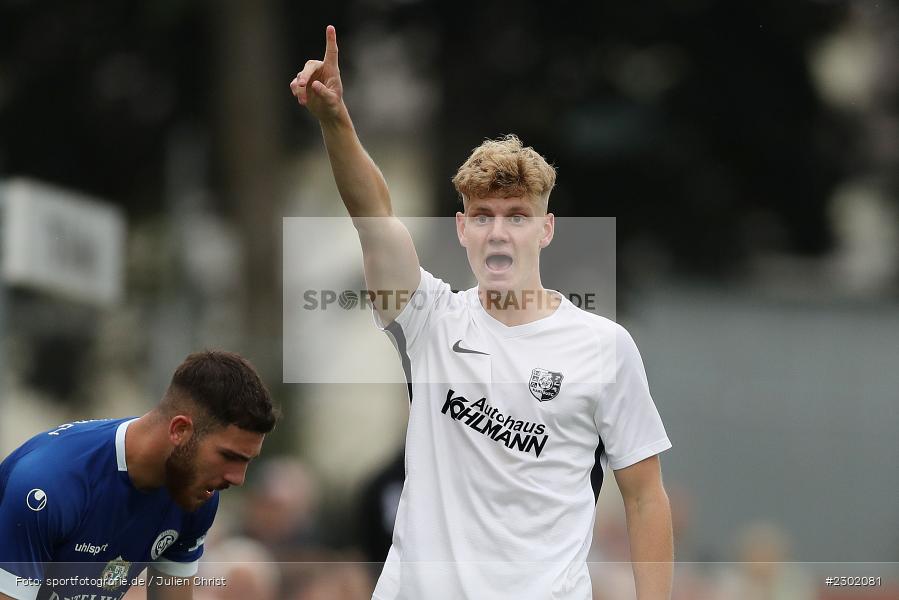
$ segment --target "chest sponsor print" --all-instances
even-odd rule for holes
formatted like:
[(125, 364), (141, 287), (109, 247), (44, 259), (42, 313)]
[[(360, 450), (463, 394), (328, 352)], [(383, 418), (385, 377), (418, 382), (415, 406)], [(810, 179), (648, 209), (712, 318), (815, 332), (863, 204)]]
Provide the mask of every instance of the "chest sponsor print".
[(542, 423), (516, 419), (511, 414), (504, 414), (496, 407), (491, 406), (485, 397), (473, 402), (449, 388), (441, 413), (485, 436), (496, 442), (501, 443), (511, 450), (527, 453), (532, 453), (538, 458), (544, 449), (549, 437), (546, 433), (546, 426)]

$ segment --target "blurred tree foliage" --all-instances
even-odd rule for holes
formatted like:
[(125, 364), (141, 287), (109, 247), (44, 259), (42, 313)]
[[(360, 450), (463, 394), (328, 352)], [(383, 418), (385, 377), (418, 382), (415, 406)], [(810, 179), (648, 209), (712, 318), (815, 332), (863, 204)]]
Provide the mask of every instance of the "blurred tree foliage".
[(209, 30), (198, 3), (170, 1), (126, 3), (99, 0), (30, 2), (3, 0), (0, 22), (0, 169), (3, 175), (28, 175), (94, 193), (137, 211), (157, 212), (162, 204), (163, 153), (169, 129), (180, 121), (209, 122), (208, 95)]
[[(813, 255), (828, 250), (831, 240), (825, 213), (829, 193), (847, 164), (845, 131), (813, 91), (806, 59), (812, 43), (837, 26), (845, 10), (840, 3), (802, 2), (793, 3), (669, 0), (655, 3), (530, 3), (511, 10), (476, 2), (448, 3), (437, 21), (442, 41), (438, 71), (442, 74), (445, 93), (439, 125), (444, 168), (449, 172), (484, 137), (516, 132), (550, 158), (559, 168), (558, 186), (551, 203), (557, 215), (617, 215), (619, 243), (648, 236), (673, 258), (679, 270), (725, 275), (754, 247)], [(444, 193), (447, 209), (456, 200)]]
[[(728, 274), (746, 253), (760, 247), (809, 254), (825, 252), (832, 241), (824, 212), (830, 191), (849, 166), (850, 136), (813, 91), (807, 64), (809, 47), (841, 22), (846, 7), (840, 2), (726, 2), (722, 0), (667, 0), (655, 3), (507, 3), (358, 1), (337, 6), (269, 1), (270, 72), (285, 74), (277, 82), (279, 95), (303, 58), (321, 54), (323, 25), (331, 21), (349, 38), (354, 30), (378, 21), (385, 30), (414, 39), (423, 50), (419, 59), (441, 94), (432, 143), (438, 159), (440, 214), (450, 214), (457, 202), (447, 181), (468, 151), (483, 139), (514, 131), (560, 167), (553, 208), (557, 215), (616, 215), (621, 243), (649, 238), (684, 270)], [(239, 18), (236, 2), (165, 0), (132, 4), (103, 0), (29, 2), (0, 0), (0, 173), (32, 175), (102, 195), (138, 213), (161, 211), (166, 143), (173, 129), (186, 123), (205, 132), (211, 144), (210, 184), (218, 190), (223, 208), (238, 220), (250, 214), (240, 206), (256, 200), (229, 188), (235, 158), (222, 146), (235, 140), (221, 111), (222, 78), (237, 77), (223, 57), (239, 43), (239, 29), (228, 32), (219, 14), (231, 10)], [(269, 150), (258, 156), (276, 158), (289, 146), (321, 143), (308, 120), (283, 118), (296, 112), (288, 100), (269, 109), (276, 114)]]

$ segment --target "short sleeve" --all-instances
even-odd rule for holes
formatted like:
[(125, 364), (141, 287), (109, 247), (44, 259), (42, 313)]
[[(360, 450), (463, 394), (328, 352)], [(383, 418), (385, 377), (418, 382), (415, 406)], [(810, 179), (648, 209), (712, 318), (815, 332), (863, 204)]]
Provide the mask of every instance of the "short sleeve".
[(385, 327), (375, 313), (375, 321), (378, 327), (389, 332), (396, 338), (398, 334), (402, 336), (404, 345), (407, 350), (414, 353), (416, 347), (420, 340), (427, 336), (422, 335), (433, 320), (435, 313), (452, 302), (454, 294), (447, 283), (435, 277), (420, 266), (421, 275), (419, 285), (394, 322)]
[(217, 493), (196, 512), (189, 517), (177, 541), (169, 548), (153, 564), (154, 568), (166, 574), (178, 577), (189, 577), (195, 575), (198, 570), (198, 562), (204, 551), (205, 537), (213, 522), (216, 514), (220, 495)]
[(34, 584), (43, 579), (43, 565), (53, 560), (53, 550), (57, 543), (65, 539), (78, 524), (79, 505), (83, 502), (80, 485), (69, 476), (51, 471), (34, 453), (23, 458), (12, 466), (0, 494), (0, 592), (17, 599), (31, 599), (36, 597), (39, 586)]
[(660, 416), (651, 396), (642, 359), (633, 339), (623, 327), (615, 325), (615, 338), (614, 348), (610, 355), (615, 362), (614, 380), (604, 385), (595, 413), (595, 421), (611, 468), (615, 470), (627, 467), (670, 448), (671, 444), (668, 438)]

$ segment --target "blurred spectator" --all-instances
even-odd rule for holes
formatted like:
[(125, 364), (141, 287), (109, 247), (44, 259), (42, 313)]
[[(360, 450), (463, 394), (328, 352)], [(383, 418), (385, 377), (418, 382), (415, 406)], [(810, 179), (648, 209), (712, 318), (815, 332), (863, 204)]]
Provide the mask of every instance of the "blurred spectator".
[(392, 543), (393, 531), (397, 510), (405, 479), (405, 450), (401, 448), (391, 462), (379, 471), (363, 486), (358, 509), (358, 520), (359, 542), (367, 561), (377, 564), (376, 568), (379, 572)]
[(786, 533), (773, 523), (762, 521), (749, 524), (743, 529), (738, 536), (740, 562), (723, 574), (717, 598), (724, 600), (812, 600), (815, 596), (815, 589), (812, 582), (796, 563), (788, 563), (790, 556), (789, 541)]
[(292, 594), (287, 593), (283, 596), (291, 600), (370, 600), (373, 592), (373, 581), (364, 564), (357, 562), (334, 562), (330, 563), (318, 563), (304, 584)]
[(694, 562), (697, 558), (697, 552), (693, 547), (691, 521), (694, 505), (693, 495), (687, 487), (676, 482), (666, 484), (672, 512), (672, 519), (675, 547), (675, 561), (672, 600), (705, 600), (713, 597), (713, 587), (707, 575), (709, 569), (712, 565)]
[[(630, 555), (629, 541), (623, 504), (614, 477), (605, 478), (598, 511), (601, 516), (595, 523), (593, 543), (589, 558), (590, 572), (594, 590), (594, 600), (630, 600), (636, 598)], [(671, 506), (675, 546), (675, 561), (672, 600), (704, 600), (712, 598), (714, 590), (705, 573), (703, 564), (688, 561), (695, 560), (688, 549), (690, 537), (690, 521), (693, 505), (692, 495), (686, 486), (675, 484), (667, 484)]]
[(629, 543), (623, 502), (614, 477), (604, 477), (602, 490), (598, 500), (598, 515), (594, 527), (593, 543), (587, 559), (593, 586), (593, 600), (632, 600), (636, 598), (636, 593), (630, 559)]
[(225, 540), (207, 552), (197, 576), (209, 584), (195, 587), (194, 598), (198, 600), (275, 600), (284, 596), (280, 591), (280, 572), (272, 554), (259, 543), (251, 539), (238, 537)]
[(260, 542), (280, 561), (293, 561), (313, 559), (320, 540), (314, 526), (319, 502), (319, 488), (317, 482), (304, 464), (296, 458), (282, 457), (263, 461), (249, 484), (244, 505), (244, 515), (243, 530), (245, 535)]

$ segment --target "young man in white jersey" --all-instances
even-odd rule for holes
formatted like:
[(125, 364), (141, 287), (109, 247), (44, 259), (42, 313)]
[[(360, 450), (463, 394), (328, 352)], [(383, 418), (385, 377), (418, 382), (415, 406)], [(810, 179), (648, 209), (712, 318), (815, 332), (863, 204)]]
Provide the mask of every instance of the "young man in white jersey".
[(421, 267), (409, 232), (393, 213), (386, 181), (357, 138), (342, 96), (335, 29), (327, 27), (325, 59), (308, 61), (290, 84), (294, 96), (319, 120), (337, 187), (361, 239), (367, 288), (376, 292), (376, 320), (392, 337), (402, 359), (412, 401), (406, 447), (406, 480), (399, 505), (392, 546), (373, 599), (589, 599), (593, 596), (585, 561), (590, 546), (598, 483), (607, 464), (613, 469), (625, 503), (637, 595), (640, 600), (670, 597), (673, 553), (670, 510), (657, 455), (671, 446), (649, 393), (641, 358), (630, 336), (618, 324), (575, 308), (565, 297), (541, 286), (539, 252), (552, 241), (555, 223), (546, 206), (556, 173), (540, 155), (513, 136), (484, 143), (470, 156), (453, 180), (465, 210), (456, 214), (456, 230), (479, 286), (458, 294)]

